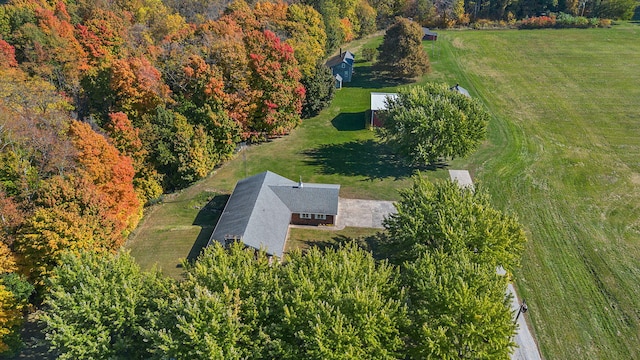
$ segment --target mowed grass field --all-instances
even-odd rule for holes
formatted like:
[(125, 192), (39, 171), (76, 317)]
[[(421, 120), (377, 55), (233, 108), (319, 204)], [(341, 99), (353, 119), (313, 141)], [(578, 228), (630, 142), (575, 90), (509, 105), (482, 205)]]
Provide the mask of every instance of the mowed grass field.
[[(520, 269), (515, 274), (516, 286), (529, 305), (528, 316), (545, 359), (631, 359), (640, 357), (640, 25), (624, 24), (611, 29), (512, 31), (441, 31), (437, 44), (425, 43), (435, 71), (418, 82), (443, 81), (468, 88), (474, 97), (480, 98), (493, 114), (487, 143), (473, 156), (451, 162), (451, 168), (470, 169), (475, 181), (490, 191), (496, 207), (517, 215), (526, 228), (529, 240)], [(404, 167), (390, 151), (377, 143), (371, 131), (363, 129), (370, 91), (393, 91), (397, 84), (373, 79), (368, 63), (358, 63), (356, 81), (339, 91), (331, 107), (286, 137), (245, 150), (206, 179), (181, 192), (167, 196), (162, 204), (149, 208), (143, 221), (127, 244), (142, 267), (160, 266), (168, 275), (180, 276), (180, 259), (195, 255), (208, 239), (228, 195), (238, 179), (267, 170), (308, 182), (341, 183), (343, 197), (396, 200), (398, 188), (406, 187), (414, 170)], [(327, 244), (341, 240), (341, 236), (365, 238), (375, 232), (347, 230), (342, 234), (293, 229), (294, 241), (304, 247), (316, 240)], [(422, 172), (432, 178), (448, 178), (445, 170)], [(365, 46), (371, 47), (381, 40), (375, 39)]]
[(488, 144), (468, 160), (475, 171), (475, 179), (488, 188), (497, 207), (515, 213), (528, 231), (529, 242), (515, 280), (520, 296), (526, 298), (530, 311), (525, 315), (530, 319), (544, 357), (550, 359), (640, 359), (640, 26), (625, 23), (611, 29), (518, 31), (444, 32), (438, 44), (445, 71), (457, 73), (484, 102), (494, 115)]

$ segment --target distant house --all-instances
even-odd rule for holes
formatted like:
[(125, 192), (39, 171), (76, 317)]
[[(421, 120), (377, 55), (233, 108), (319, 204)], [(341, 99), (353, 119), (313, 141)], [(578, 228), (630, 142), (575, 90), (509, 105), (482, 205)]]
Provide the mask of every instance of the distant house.
[(341, 88), (343, 82), (351, 82), (353, 71), (355, 55), (347, 50), (343, 52), (340, 48), (340, 53), (337, 55), (332, 57), (326, 62), (326, 66), (332, 69), (334, 77), (338, 75), (341, 77), (340, 86)]
[(370, 127), (381, 127), (383, 123), (383, 120), (380, 116), (379, 112), (387, 109), (387, 99), (394, 99), (397, 97), (397, 93), (380, 93), (374, 92), (370, 94), (371, 106), (370, 108), (371, 112)]
[(247, 246), (257, 249), (263, 248), (268, 254), (280, 257), (283, 255), (289, 224), (306, 225), (335, 225), (338, 214), (339, 185), (327, 184), (305, 184), (301, 182), (295, 182), (272, 172), (267, 171), (239, 181), (229, 199), (209, 241), (208, 245), (218, 242), (226, 246), (235, 241), (241, 241)]
[(456, 85), (451, 87), (450, 90), (459, 92), (460, 93), (468, 97), (471, 97), (468, 91), (464, 88), (460, 86), (458, 85), (460, 84), (456, 84)]
[(423, 35), (422, 41), (423, 40), (432, 41), (436, 41), (438, 36), (436, 32), (431, 31), (430, 29), (422, 27)]

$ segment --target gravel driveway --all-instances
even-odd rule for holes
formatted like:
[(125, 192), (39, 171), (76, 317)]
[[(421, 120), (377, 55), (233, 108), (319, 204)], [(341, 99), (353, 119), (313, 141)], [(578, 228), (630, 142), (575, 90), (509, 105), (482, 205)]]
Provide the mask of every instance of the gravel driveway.
[(383, 228), (382, 220), (390, 214), (397, 212), (392, 201), (384, 201), (366, 200), (339, 198), (339, 204), (337, 226), (340, 229), (346, 227)]

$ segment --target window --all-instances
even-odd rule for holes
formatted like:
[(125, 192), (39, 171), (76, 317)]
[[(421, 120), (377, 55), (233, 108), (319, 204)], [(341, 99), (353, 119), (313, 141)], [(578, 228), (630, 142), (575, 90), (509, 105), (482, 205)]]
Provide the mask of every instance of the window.
[(301, 213), (300, 216), (301, 219), (311, 219), (311, 214), (307, 213)]
[(342, 63), (341, 66), (344, 70), (345, 67), (345, 63)]
[(320, 220), (326, 220), (326, 215), (324, 214), (315, 214), (315, 219)]

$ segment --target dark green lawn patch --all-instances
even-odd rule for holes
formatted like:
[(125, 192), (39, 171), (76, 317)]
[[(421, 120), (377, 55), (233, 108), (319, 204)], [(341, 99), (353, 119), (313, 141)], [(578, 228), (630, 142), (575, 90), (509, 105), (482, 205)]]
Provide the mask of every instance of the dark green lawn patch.
[(415, 169), (407, 165), (403, 159), (395, 155), (389, 147), (374, 140), (371, 139), (362, 141), (354, 141), (346, 143), (334, 144), (325, 144), (313, 149), (305, 150), (304, 155), (308, 157), (307, 164), (318, 168), (321, 173), (326, 174), (338, 174), (344, 176), (354, 176), (363, 177), (367, 180), (378, 180), (388, 178), (392, 178), (396, 180), (407, 178), (413, 174)]
[(336, 130), (341, 131), (355, 131), (362, 130), (366, 128), (367, 120), (366, 111), (350, 113), (341, 113), (331, 120), (331, 123)]
[(293, 227), (290, 228), (286, 251), (289, 252), (298, 249), (304, 250), (312, 246), (324, 248), (329, 247), (337, 247), (345, 243), (354, 241), (364, 248), (368, 248), (372, 239), (380, 233), (381, 229), (363, 228), (347, 227), (341, 230), (325, 229), (309, 227)]

